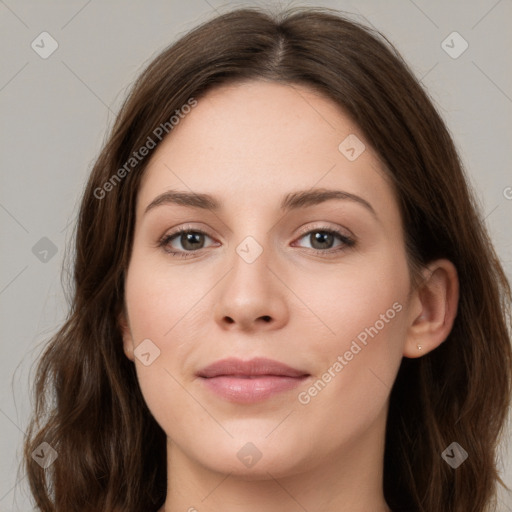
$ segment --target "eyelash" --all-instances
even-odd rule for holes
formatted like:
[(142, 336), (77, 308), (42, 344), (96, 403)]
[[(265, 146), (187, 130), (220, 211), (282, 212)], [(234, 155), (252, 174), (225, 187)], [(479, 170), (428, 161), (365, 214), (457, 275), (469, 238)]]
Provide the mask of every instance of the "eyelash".
[[(320, 255), (331, 254), (341, 252), (351, 247), (355, 246), (356, 242), (355, 240), (334, 229), (326, 227), (319, 227), (301, 232), (299, 239), (304, 237), (306, 235), (317, 232), (327, 233), (333, 235), (343, 242), (344, 246), (340, 248), (334, 248), (323, 250), (310, 248), (309, 250), (316, 254)], [(180, 227), (173, 232), (165, 235), (159, 240), (158, 247), (160, 247), (167, 253), (174, 257), (183, 258), (187, 258), (192, 257), (193, 254), (200, 251), (201, 249), (193, 251), (173, 251), (165, 248), (173, 239), (185, 233), (193, 233), (205, 235), (209, 237), (209, 235), (203, 231), (198, 229), (192, 229), (185, 227)]]

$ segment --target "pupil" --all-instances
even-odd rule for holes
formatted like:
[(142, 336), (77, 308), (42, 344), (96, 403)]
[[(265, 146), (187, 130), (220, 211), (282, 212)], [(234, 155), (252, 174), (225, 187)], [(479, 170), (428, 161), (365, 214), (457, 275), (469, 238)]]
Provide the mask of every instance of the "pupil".
[(197, 237), (202, 235), (199, 233), (188, 233), (183, 235), (185, 238), (185, 243), (183, 243), (183, 238), (182, 241), (183, 247), (187, 248), (187, 246), (187, 244), (192, 243), (191, 247), (188, 247), (189, 249), (193, 249), (198, 248), (194, 246), (194, 241), (197, 242)]
[[(313, 235), (314, 237), (314, 242), (320, 242), (321, 244), (327, 242), (325, 241), (330, 242), (333, 236), (332, 234), (325, 232), (315, 232), (317, 233)], [(322, 246), (321, 246), (320, 248), (326, 248)], [(316, 245), (312, 244), (314, 248), (314, 246)]]

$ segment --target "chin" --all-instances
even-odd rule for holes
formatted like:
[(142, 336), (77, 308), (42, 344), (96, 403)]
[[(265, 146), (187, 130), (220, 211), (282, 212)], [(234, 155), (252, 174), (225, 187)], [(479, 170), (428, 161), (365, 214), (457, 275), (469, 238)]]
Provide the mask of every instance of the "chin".
[(222, 449), (217, 444), (215, 452), (200, 451), (195, 458), (197, 462), (212, 471), (224, 474), (230, 474), (244, 480), (267, 480), (271, 477), (280, 477), (289, 476), (304, 471), (311, 463), (308, 457), (301, 457), (297, 452), (297, 446), (281, 446), (280, 450), (267, 440), (258, 438), (253, 441), (242, 442), (234, 440)]

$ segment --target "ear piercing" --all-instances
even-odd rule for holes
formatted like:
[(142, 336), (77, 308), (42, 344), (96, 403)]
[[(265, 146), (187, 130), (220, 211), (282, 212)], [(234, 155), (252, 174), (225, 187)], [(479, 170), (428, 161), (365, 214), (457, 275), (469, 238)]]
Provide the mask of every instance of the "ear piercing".
[(422, 345), (418, 344), (417, 345), (418, 350), (422, 350)]

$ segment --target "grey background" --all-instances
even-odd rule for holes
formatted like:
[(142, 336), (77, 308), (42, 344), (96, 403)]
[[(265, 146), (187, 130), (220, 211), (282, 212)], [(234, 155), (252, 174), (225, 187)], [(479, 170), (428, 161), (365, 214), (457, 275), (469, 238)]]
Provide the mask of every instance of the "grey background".
[[(512, 188), (511, 155), (512, 75), (511, 71), (512, 25), (512, 0), (444, 1), (425, 0), (286, 2), (223, 2), (215, 0), (167, 1), (30, 1), (0, 0), (0, 35), (2, 63), (0, 73), (1, 138), (0, 224), (1, 228), (0, 303), (2, 333), (0, 363), (0, 511), (32, 510), (23, 474), (16, 473), (30, 407), (29, 383), (32, 377), (31, 368), (46, 341), (64, 318), (67, 306), (61, 283), (61, 268), (67, 244), (71, 241), (72, 229), (84, 183), (129, 85), (152, 57), (198, 23), (239, 5), (320, 5), (350, 11), (355, 19), (377, 27), (396, 45), (416, 75), (427, 88), (453, 136), (481, 204), (482, 212), (508, 276), (512, 277), (510, 220), (512, 212)], [(43, 30), (49, 32), (60, 46), (48, 59), (42, 59), (30, 46)], [(470, 44), (467, 50), (455, 60), (444, 51), (440, 44), (455, 30)], [(512, 455), (509, 447), (502, 442), (500, 464), (504, 481), (512, 487)], [(512, 512), (512, 496), (501, 492), (500, 510)], [(56, 254), (36, 252), (47, 243), (45, 236), (55, 246)]]

